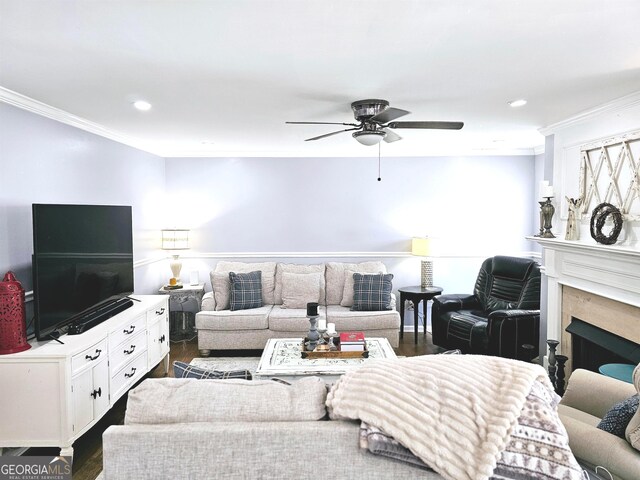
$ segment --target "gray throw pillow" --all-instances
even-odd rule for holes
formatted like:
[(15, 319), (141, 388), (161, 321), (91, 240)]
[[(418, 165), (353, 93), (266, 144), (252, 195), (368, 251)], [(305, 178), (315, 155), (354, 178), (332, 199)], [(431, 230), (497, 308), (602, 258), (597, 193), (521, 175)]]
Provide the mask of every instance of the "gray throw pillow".
[(393, 274), (367, 274), (353, 273), (354, 283), (354, 302), (351, 311), (377, 311), (390, 310), (392, 285)]
[(625, 431), (627, 426), (638, 409), (640, 402), (640, 398), (638, 394), (636, 394), (614, 405), (605, 415), (597, 426), (597, 428), (622, 438), (625, 438)]
[(258, 308), (262, 306), (262, 295), (261, 270), (248, 273), (239, 273), (229, 272), (230, 286), (230, 310), (234, 311), (247, 309)]

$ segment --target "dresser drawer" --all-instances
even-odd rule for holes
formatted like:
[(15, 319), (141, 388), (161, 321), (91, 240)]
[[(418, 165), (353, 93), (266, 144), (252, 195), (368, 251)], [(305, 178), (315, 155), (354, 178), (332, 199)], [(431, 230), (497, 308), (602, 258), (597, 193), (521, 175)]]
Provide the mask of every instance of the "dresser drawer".
[(73, 356), (72, 355), (71, 364), (72, 375), (74, 375), (84, 367), (89, 364), (95, 364), (100, 360), (107, 357), (107, 340), (105, 339)]
[(156, 320), (160, 318), (164, 317), (168, 315), (168, 301), (164, 301), (147, 311), (147, 319), (148, 323), (152, 323)]
[(111, 401), (113, 402), (132, 384), (144, 375), (147, 371), (147, 358), (146, 351), (139, 354), (111, 377), (111, 383), (110, 387), (111, 395)]
[(110, 349), (110, 353), (109, 357), (110, 361), (110, 372), (116, 372), (127, 363), (130, 359), (134, 357), (142, 351), (147, 350), (147, 336), (145, 330), (141, 330), (136, 334), (134, 334), (131, 338), (127, 338), (124, 342), (115, 347)]
[(127, 322), (121, 323), (118, 328), (110, 332), (109, 339), (109, 347), (112, 349), (131, 338), (140, 332), (146, 330), (146, 321), (144, 313)]

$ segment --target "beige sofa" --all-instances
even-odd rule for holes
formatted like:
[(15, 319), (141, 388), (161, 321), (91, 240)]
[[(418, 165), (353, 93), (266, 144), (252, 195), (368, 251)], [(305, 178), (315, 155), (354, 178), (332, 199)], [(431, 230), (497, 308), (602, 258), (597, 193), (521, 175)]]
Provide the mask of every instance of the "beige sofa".
[[(393, 347), (398, 347), (400, 318), (395, 305), (395, 297), (392, 293), (391, 309), (380, 311), (350, 311), (353, 300), (353, 286), (349, 282), (353, 272), (366, 273), (387, 273), (385, 265), (377, 261), (357, 263), (330, 262), (312, 265), (267, 262), (257, 263), (232, 262), (220, 261), (211, 273), (212, 291), (204, 295), (201, 312), (196, 314), (196, 326), (198, 333), (198, 346), (203, 356), (209, 355), (211, 350), (248, 349), (263, 349), (269, 338), (303, 337), (310, 327), (305, 308), (286, 308), (287, 291), (291, 289), (286, 281), (297, 274), (320, 274), (321, 282), (318, 300), (320, 318), (335, 324), (337, 331), (363, 331), (367, 337), (386, 337)], [(228, 272), (245, 273), (257, 270), (261, 271), (263, 306), (258, 308), (231, 311), (225, 303), (228, 299)]]
[[(617, 380), (586, 370), (578, 369), (573, 372), (568, 383), (566, 391), (558, 407), (560, 417), (568, 432), (570, 446), (576, 458), (584, 464), (593, 469), (599, 466), (606, 468), (612, 475), (615, 480), (638, 480), (640, 476), (640, 451), (634, 448), (630, 442), (632, 439), (640, 448), (640, 410), (626, 429), (627, 440), (596, 428), (600, 421), (613, 405), (628, 398), (640, 390), (640, 365), (634, 372), (634, 385)], [(601, 468), (598, 473), (604, 478), (608, 478)]]

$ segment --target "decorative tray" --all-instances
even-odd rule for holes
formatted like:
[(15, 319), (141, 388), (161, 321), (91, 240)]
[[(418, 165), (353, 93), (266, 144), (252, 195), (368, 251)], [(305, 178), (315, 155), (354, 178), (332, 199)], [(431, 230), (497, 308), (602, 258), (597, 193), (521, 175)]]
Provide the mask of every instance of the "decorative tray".
[(173, 285), (168, 284), (164, 286), (165, 291), (166, 290), (172, 290), (179, 289), (183, 288), (183, 284), (179, 284)]
[(301, 348), (301, 357), (304, 359), (311, 359), (334, 358), (342, 359), (357, 358), (368, 358), (369, 352), (365, 340), (365, 347), (364, 351), (341, 351), (340, 348), (339, 337), (334, 339), (334, 343), (338, 350), (308, 350), (307, 347), (308, 338), (305, 337), (302, 341), (300, 346)]

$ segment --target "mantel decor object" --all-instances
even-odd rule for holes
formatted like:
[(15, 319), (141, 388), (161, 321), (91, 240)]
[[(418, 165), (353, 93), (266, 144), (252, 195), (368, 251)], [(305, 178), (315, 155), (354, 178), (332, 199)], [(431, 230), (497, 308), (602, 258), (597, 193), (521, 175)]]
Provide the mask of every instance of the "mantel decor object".
[[(615, 244), (621, 231), (623, 220), (622, 215), (619, 209), (610, 203), (601, 203), (593, 210), (590, 223), (590, 231), (592, 238), (596, 240), (596, 242), (606, 245), (610, 245)], [(602, 231), (606, 221), (610, 216), (613, 223), (612, 229), (607, 236)]]
[(23, 288), (13, 272), (9, 271), (5, 275), (3, 280), (0, 284), (0, 354), (8, 354), (22, 352), (32, 347), (27, 341), (26, 326), (25, 303), (25, 292)]
[(544, 232), (540, 235), (542, 239), (543, 238), (555, 238), (555, 235), (551, 232), (552, 224), (552, 219), (555, 212), (555, 208), (551, 200), (552, 196), (547, 196), (545, 201), (541, 207), (541, 212), (543, 219), (543, 226)]
[(565, 240), (571, 240), (569, 241), (579, 240), (579, 231), (577, 218), (582, 202), (582, 198), (578, 198), (576, 199), (568, 197), (565, 197), (568, 203), (568, 217), (566, 230), (565, 235)]

